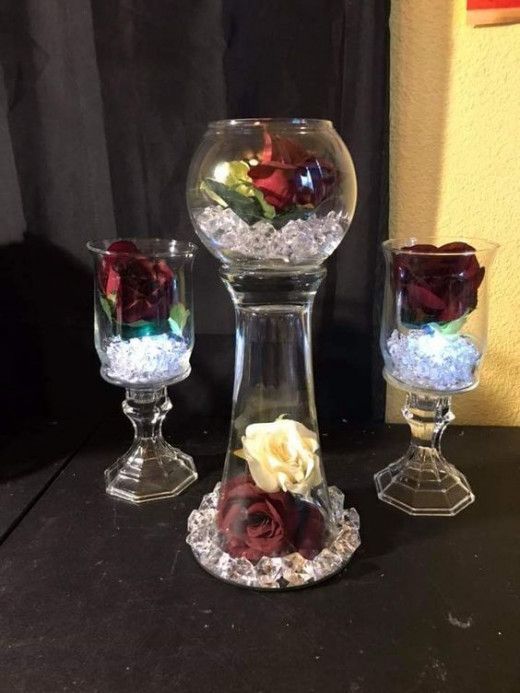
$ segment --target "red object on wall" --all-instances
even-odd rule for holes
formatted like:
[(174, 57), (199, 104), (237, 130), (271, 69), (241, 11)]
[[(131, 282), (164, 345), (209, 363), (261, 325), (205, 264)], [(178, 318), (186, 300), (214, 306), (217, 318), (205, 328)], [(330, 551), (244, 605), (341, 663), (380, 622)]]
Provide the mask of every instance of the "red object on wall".
[(520, 0), (467, 0), (468, 20), (470, 24), (476, 25), (506, 23), (520, 21)]

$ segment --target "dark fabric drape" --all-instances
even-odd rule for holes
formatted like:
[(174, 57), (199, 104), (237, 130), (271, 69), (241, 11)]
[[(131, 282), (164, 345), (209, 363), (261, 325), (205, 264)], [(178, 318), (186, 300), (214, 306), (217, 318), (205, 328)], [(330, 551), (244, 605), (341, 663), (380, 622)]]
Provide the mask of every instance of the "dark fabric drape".
[[(4, 336), (1, 353), (5, 384), (12, 398), (2, 424), (10, 426), (21, 417), (82, 414), (92, 402), (120, 395), (101, 382), (92, 345), (90, 265), (84, 246), (88, 238), (133, 235), (154, 235), (196, 240), (188, 219), (184, 195), (187, 165), (209, 119), (283, 115), (331, 118), (351, 150), (358, 176), (359, 200), (355, 220), (347, 237), (327, 266), (330, 272), (317, 302), (316, 327), (318, 400), (322, 416), (374, 418), (382, 416), (382, 385), (378, 370), (376, 305), (378, 246), (387, 229), (388, 79), (388, 0), (257, 0), (0, 0), (0, 193), (1, 206), (0, 307)], [(203, 248), (196, 263), (196, 315), (198, 339), (193, 377), (179, 389), (190, 412), (210, 414), (230, 397), (233, 318), (230, 301), (218, 278), (214, 261)]]

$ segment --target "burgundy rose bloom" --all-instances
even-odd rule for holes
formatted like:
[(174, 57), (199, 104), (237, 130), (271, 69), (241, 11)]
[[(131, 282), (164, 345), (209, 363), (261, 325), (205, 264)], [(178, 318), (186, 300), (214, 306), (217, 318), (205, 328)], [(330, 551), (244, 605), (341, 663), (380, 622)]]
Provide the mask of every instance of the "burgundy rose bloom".
[(292, 205), (295, 198), (296, 190), (291, 169), (291, 175), (288, 175), (287, 170), (260, 164), (250, 168), (249, 175), (253, 181), (253, 185), (263, 193), (265, 200), (279, 211)]
[(259, 489), (248, 476), (242, 475), (231, 480), (221, 488), (217, 518), (217, 525), (223, 537), (225, 551), (234, 557), (241, 557), (256, 561), (265, 556), (274, 557), (297, 551), (306, 558), (314, 558), (323, 548), (325, 526), (323, 515), (317, 507), (310, 503), (297, 499), (287, 492), (266, 493)]
[(313, 159), (308, 159), (300, 166), (295, 170), (296, 198), (296, 202), (301, 205), (309, 204), (316, 206), (321, 202), (332, 192), (336, 179), (334, 168), (331, 164), (319, 159), (315, 158)]
[(317, 206), (330, 193), (334, 185), (336, 178), (334, 167), (328, 162), (314, 157), (296, 142), (276, 135), (271, 135), (264, 132), (264, 147), (260, 156), (260, 164), (251, 167), (249, 175), (253, 181), (253, 185), (262, 192), (267, 202), (274, 206), (278, 212), (282, 211), (296, 204)]
[[(403, 323), (413, 325), (423, 325), (431, 322), (446, 323), (457, 319), (476, 308), (478, 296), (478, 289), (484, 278), (485, 269), (479, 265), (472, 246), (462, 242), (453, 242), (439, 247), (425, 244), (403, 247), (402, 250), (413, 250), (414, 254), (402, 253), (396, 254), (394, 261), (394, 283), (400, 299), (401, 319)], [(471, 253), (466, 255), (460, 253)]]
[(168, 318), (173, 299), (173, 274), (167, 263), (160, 259), (151, 259), (141, 255), (139, 249), (131, 241), (116, 241), (107, 248), (112, 254), (103, 258), (99, 274), (99, 281), (102, 292), (114, 307), (116, 321), (123, 323), (132, 323), (142, 320), (146, 321), (163, 320)]

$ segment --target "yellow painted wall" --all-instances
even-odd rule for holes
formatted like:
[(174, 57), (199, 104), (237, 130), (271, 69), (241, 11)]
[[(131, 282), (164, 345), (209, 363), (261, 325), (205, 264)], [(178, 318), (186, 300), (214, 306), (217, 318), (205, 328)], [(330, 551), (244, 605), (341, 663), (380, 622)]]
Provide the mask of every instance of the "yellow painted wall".
[[(520, 425), (520, 24), (477, 28), (466, 26), (465, 0), (393, 0), (391, 22), (390, 232), (392, 236), (433, 234), (477, 236), (497, 241), (502, 245), (494, 264), (491, 282), (489, 347), (482, 371), (481, 384), (475, 391), (455, 397), (454, 408), (458, 423)], [(402, 421), (400, 410), (403, 395), (388, 387), (387, 394), (387, 420)]]

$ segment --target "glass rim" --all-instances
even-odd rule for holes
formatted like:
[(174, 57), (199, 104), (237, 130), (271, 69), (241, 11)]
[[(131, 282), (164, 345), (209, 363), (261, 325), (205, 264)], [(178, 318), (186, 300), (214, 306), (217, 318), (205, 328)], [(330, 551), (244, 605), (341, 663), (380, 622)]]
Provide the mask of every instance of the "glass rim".
[(297, 126), (304, 128), (333, 127), (332, 121), (328, 119), (307, 118), (297, 117), (255, 117), (251, 118), (236, 118), (211, 121), (207, 124), (209, 129), (231, 128), (238, 128), (242, 126), (249, 127), (263, 127), (270, 124), (279, 125), (286, 125)]
[[(384, 251), (386, 251), (396, 254), (402, 254), (414, 256), (433, 256), (437, 257), (470, 256), (483, 252), (496, 252), (500, 247), (499, 243), (478, 237), (458, 236), (429, 236), (418, 238), (413, 236), (403, 237), (402, 236), (388, 239), (381, 244)], [(472, 246), (473, 250), (436, 252), (432, 251), (414, 251), (412, 246), (425, 244), (438, 246), (455, 242), (462, 242)], [(402, 246), (408, 246), (406, 249)]]
[[(114, 256), (139, 256), (159, 258), (193, 257), (198, 250), (198, 246), (190, 241), (180, 241), (172, 239), (152, 237), (143, 238), (131, 237), (121, 237), (119, 238), (113, 238), (89, 240), (86, 244), (87, 249), (94, 254), (107, 257)], [(108, 246), (117, 241), (126, 241), (133, 242), (139, 249), (138, 253), (126, 251), (109, 251)], [(150, 244), (152, 248), (143, 251), (139, 246), (143, 244)], [(158, 246), (155, 250), (153, 246)]]

